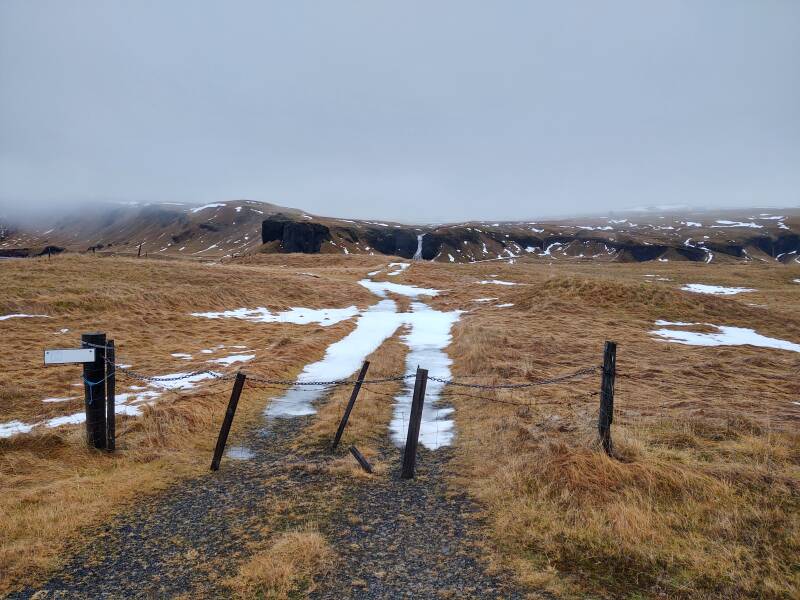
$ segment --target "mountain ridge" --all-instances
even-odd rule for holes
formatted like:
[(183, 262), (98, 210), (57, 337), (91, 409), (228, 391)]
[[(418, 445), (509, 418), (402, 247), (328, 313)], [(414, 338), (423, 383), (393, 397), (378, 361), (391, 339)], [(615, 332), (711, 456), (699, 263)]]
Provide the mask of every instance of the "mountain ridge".
[(412, 225), (388, 221), (349, 219), (313, 215), (305, 211), (252, 200), (231, 200), (196, 206), (176, 203), (113, 204), (80, 210), (35, 228), (0, 222), (0, 257), (21, 257), (61, 251), (174, 256), (216, 260), (256, 253), (273, 253), (377, 254), (458, 263), (535, 257), (553, 259), (634, 261), (679, 260), (710, 262), (722, 260), (776, 260), (780, 262), (800, 261), (800, 209), (750, 209), (670, 211), (666, 214), (636, 210), (611, 216), (515, 221), (470, 221), (438, 224)]

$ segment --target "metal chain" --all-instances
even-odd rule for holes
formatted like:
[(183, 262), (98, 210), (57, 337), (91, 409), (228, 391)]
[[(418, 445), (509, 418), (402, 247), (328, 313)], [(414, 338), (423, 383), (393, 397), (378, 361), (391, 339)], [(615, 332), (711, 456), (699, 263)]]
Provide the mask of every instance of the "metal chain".
[[(566, 375), (524, 383), (512, 384), (489, 384), (469, 383), (429, 376), (429, 380), (435, 381), (446, 385), (478, 389), (518, 389), (546, 385), (566, 381), (596, 372), (599, 367), (588, 367)], [(232, 380), (234, 375), (221, 373), (207, 369), (194, 371), (173, 376), (150, 376), (116, 365), (116, 370), (125, 375), (134, 379), (147, 382), (167, 382), (184, 380), (201, 375), (206, 375), (211, 379)], [(284, 379), (273, 379), (245, 374), (249, 382), (290, 387), (328, 387), (348, 385), (355, 385), (359, 380), (350, 379), (307, 381), (300, 381)], [(402, 381), (416, 377), (414, 373), (381, 378), (363, 380), (361, 384), (376, 384), (396, 382)]]
[(229, 380), (235, 376), (224, 374), (209, 370), (200, 370), (173, 376), (148, 376), (126, 368), (116, 365), (115, 370), (131, 378), (147, 382), (168, 382), (184, 380), (195, 376), (207, 374), (210, 378), (214, 379)]
[(429, 376), (428, 379), (434, 381), (447, 385), (478, 389), (517, 389), (551, 384), (570, 380), (590, 374), (594, 373), (600, 368), (595, 366), (581, 369), (573, 373), (546, 379), (541, 379), (533, 382), (514, 384), (485, 384), (458, 382), (454, 380), (450, 380)]
[[(296, 386), (324, 386), (328, 387), (332, 386), (351, 385), (355, 385), (359, 381), (354, 379), (333, 380), (323, 381), (314, 381), (276, 380), (249, 375), (245, 373), (248, 382), (253, 382), (274, 385), (281, 385), (293, 387)], [(414, 373), (390, 377), (373, 379), (366, 379), (362, 380), (362, 384), (385, 383), (401, 381), (416, 377)]]
[[(595, 366), (580, 369), (572, 373), (525, 383), (503, 384), (490, 384), (470, 383), (430, 376), (428, 379), (445, 385), (485, 390), (502, 389), (519, 389), (547, 385), (567, 381), (597, 372), (600, 367)], [(179, 381), (206, 374), (209, 378), (223, 380), (232, 380), (236, 376), (205, 369), (173, 376), (148, 376), (126, 368), (115, 365), (117, 371), (131, 378), (146, 382), (166, 382)], [(315, 381), (302, 381), (282, 379), (272, 379), (244, 373), (247, 377), (248, 382), (287, 387), (331, 387), (349, 385), (355, 385), (359, 381), (352, 379), (323, 380)], [(379, 384), (403, 381), (417, 377), (413, 372), (407, 374), (388, 377), (362, 380), (361, 384)], [(85, 343), (86, 346), (104, 349), (109, 346), (97, 344)], [(466, 377), (475, 377), (478, 375), (469, 375)], [(106, 358), (106, 363), (112, 363)]]

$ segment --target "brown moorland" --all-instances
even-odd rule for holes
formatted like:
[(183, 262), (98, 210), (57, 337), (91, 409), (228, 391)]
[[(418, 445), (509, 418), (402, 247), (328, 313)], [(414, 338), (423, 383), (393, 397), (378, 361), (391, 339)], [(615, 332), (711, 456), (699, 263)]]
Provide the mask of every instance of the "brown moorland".
[[(511, 568), (522, 582), (564, 597), (795, 597), (800, 591), (796, 558), (800, 549), (800, 405), (800, 353), (749, 346), (701, 347), (660, 342), (651, 335), (656, 319), (745, 327), (800, 344), (800, 266), (754, 262), (721, 264), (668, 263), (624, 264), (539, 259), (464, 265), (418, 263), (390, 280), (444, 290), (430, 304), (439, 309), (465, 309), (448, 350), (454, 376), (487, 383), (524, 383), (599, 364), (604, 339), (619, 342), (614, 458), (605, 457), (596, 442), (598, 376), (511, 392), (448, 387), (445, 399), (456, 408), (455, 466), (451, 486), (465, 488), (480, 502), (486, 517), (487, 549), (498, 567)], [(260, 306), (364, 307), (375, 299), (355, 282), (387, 262), (385, 257), (261, 255), (223, 264), (78, 256), (3, 262), (0, 272), (4, 293), (0, 313), (48, 314), (49, 319), (10, 319), (0, 324), (9, 343), (0, 355), (0, 407), (4, 421), (32, 422), (81, 410), (81, 400), (42, 404), (43, 397), (80, 396), (78, 367), (41, 368), (42, 348), (75, 345), (81, 331), (104, 330), (117, 339), (120, 358), (153, 375), (207, 366), (201, 350), (244, 345), (258, 355), (245, 369), (268, 376), (291, 377), (353, 327), (350, 321), (327, 327), (190, 318), (188, 312)], [(230, 387), (220, 383), (164, 395), (140, 417), (123, 419), (120, 453), (112, 456), (84, 449), (81, 426), (68, 426), (0, 440), (3, 493), (0, 502), (0, 592), (58, 564), (58, 552), (86, 525), (104, 519), (141, 495), (205, 470)], [(342, 443), (356, 443), (368, 455), (389, 425), (388, 399), (367, 390)], [(300, 570), (330, 563), (323, 541), (307, 531), (289, 541), (274, 540), (262, 562), (272, 565), (286, 551)], [(309, 428), (305, 444), (313, 448), (329, 440), (348, 392), (338, 389)], [(405, 351), (396, 334), (375, 354), (374, 374), (402, 371)], [(236, 425), (256, 421), (267, 399), (264, 390), (246, 388)], [(722, 297), (680, 291), (686, 282), (755, 288), (754, 292)], [(241, 590), (263, 580), (243, 564)], [(296, 574), (277, 573), (274, 586), (286, 586)], [(363, 475), (343, 462), (339, 474)], [(494, 279), (518, 283), (514, 286), (477, 283)], [(192, 362), (170, 356), (182, 351), (193, 355)]]

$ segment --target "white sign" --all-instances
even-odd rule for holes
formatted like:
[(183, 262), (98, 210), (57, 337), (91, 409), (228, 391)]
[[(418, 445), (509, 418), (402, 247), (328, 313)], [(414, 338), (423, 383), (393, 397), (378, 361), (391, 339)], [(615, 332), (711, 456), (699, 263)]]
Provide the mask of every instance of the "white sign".
[(95, 362), (95, 349), (91, 348), (85, 349), (53, 349), (44, 351), (44, 365)]

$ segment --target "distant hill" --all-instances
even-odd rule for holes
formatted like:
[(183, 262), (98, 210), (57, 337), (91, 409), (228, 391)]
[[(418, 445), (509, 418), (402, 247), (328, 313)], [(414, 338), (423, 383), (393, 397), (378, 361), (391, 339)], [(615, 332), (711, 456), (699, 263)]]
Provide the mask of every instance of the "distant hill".
[(712, 211), (694, 211), (678, 208), (651, 211), (635, 210), (606, 217), (529, 221), (481, 221), (419, 226), (388, 222), (342, 219), (312, 215), (296, 209), (250, 200), (235, 200), (196, 206), (181, 204), (116, 204), (96, 205), (34, 228), (0, 222), (0, 256), (27, 256), (60, 251), (135, 254), (167, 256), (214, 260), (259, 252), (291, 252), (357, 254), (380, 254), (448, 262), (465, 262), (532, 257), (547, 259), (637, 261), (659, 260), (664, 261), (684, 260), (708, 262), (738, 260), (800, 261), (800, 209), (763, 209)]

